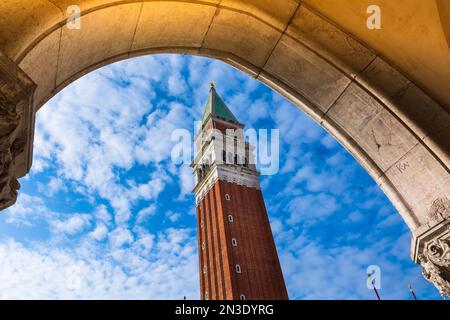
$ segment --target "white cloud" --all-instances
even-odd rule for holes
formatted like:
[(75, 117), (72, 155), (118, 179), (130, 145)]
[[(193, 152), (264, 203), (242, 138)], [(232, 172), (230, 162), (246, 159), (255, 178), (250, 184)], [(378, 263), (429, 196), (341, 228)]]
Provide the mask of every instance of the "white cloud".
[(318, 140), (325, 135), (325, 131), (312, 120), (301, 112), (293, 112), (295, 107), (285, 101), (278, 104), (274, 118), (277, 125), (280, 130), (280, 134), (283, 138), (284, 142), (290, 146), (296, 145), (302, 143), (310, 143)]
[(177, 212), (169, 211), (165, 213), (166, 217), (168, 217), (171, 222), (177, 222), (181, 216), (181, 214)]
[(57, 233), (62, 233), (70, 235), (81, 232), (90, 226), (92, 217), (87, 214), (72, 214), (69, 218), (62, 220), (50, 220), (50, 224), (53, 231)]
[(334, 137), (329, 134), (325, 136), (320, 140), (321, 144), (325, 146), (326, 148), (331, 149), (337, 148), (339, 145), (339, 144)]
[[(143, 121), (154, 108), (147, 97), (152, 96), (151, 80), (161, 80), (149, 74), (146, 81), (132, 63), (124, 62), (91, 74), (69, 86), (42, 108), (37, 117), (35, 160), (38, 164), (36, 173), (53, 166), (58, 174), (58, 178), (52, 177), (47, 187), (50, 195), (63, 188), (62, 179), (75, 182), (74, 188), (84, 189), (91, 195), (98, 195), (109, 202), (114, 211), (116, 223), (128, 222), (134, 204), (140, 199), (155, 200), (169, 181), (166, 175), (153, 176), (145, 183), (130, 182), (129, 187), (121, 183), (119, 170), (128, 170), (138, 163), (145, 165), (162, 161), (170, 158), (170, 151), (173, 144), (170, 140), (171, 131), (182, 126), (189, 125), (189, 116), (186, 112), (186, 107), (179, 103), (173, 102), (169, 104), (168, 112), (154, 111), (147, 122)], [(140, 60), (136, 63), (144, 67), (143, 61), (147, 62), (153, 70), (160, 70), (166, 62), (152, 58)], [(177, 66), (177, 57), (171, 59), (171, 64)], [(124, 86), (119, 80), (130, 83)], [(78, 100), (81, 95), (83, 100)]]
[(363, 220), (364, 216), (358, 211), (352, 211), (348, 216), (348, 220), (351, 222), (358, 222), (362, 220)]
[(39, 219), (50, 219), (54, 218), (55, 214), (50, 210), (46, 206), (43, 199), (37, 196), (32, 196), (22, 192), (18, 198), (17, 202), (11, 207), (2, 212), (3, 215), (5, 215), (7, 223), (14, 224), (20, 226), (20, 225), (31, 226), (33, 222)]
[(140, 210), (137, 214), (137, 220), (136, 218), (137, 223), (141, 223), (145, 221), (147, 219), (154, 214), (157, 208), (156, 205), (152, 204)]
[(184, 199), (187, 194), (191, 194), (194, 187), (194, 181), (193, 172), (191, 168), (187, 165), (184, 165), (180, 167), (179, 174), (179, 178), (180, 192), (179, 199)]
[[(170, 181), (170, 177), (163, 172), (159, 173), (157, 172), (153, 174), (148, 182), (134, 186), (130, 192), (134, 194), (138, 194), (140, 198), (147, 200), (156, 199), (163, 190), (165, 186), (166, 182)], [(132, 195), (129, 196), (132, 197)]]
[(40, 191), (48, 195), (48, 196), (52, 196), (56, 194), (57, 192), (62, 191), (67, 191), (67, 189), (65, 185), (63, 180), (60, 178), (55, 177), (51, 177), (48, 183), (47, 184), (39, 183), (38, 185), (39, 191)]
[(121, 227), (114, 230), (109, 234), (109, 238), (113, 247), (120, 247), (126, 244), (131, 244), (134, 240), (133, 234), (127, 229)]
[(136, 146), (135, 151), (138, 163), (147, 164), (151, 162), (155, 162), (157, 163), (170, 158), (172, 149), (175, 145), (177, 143), (171, 140), (171, 134), (176, 129), (193, 127), (193, 118), (189, 115), (185, 106), (179, 103), (174, 102), (169, 105), (169, 111), (156, 111), (147, 118), (147, 122), (146, 129), (140, 144)]
[(274, 219), (270, 221), (271, 228), (274, 235), (280, 234), (283, 230), (283, 226), (282, 222), (278, 219)]
[(256, 101), (252, 101), (249, 105), (247, 111), (248, 117), (249, 119), (252, 123), (265, 118), (268, 116), (270, 107), (265, 99), (257, 99)]
[(98, 223), (96, 227), (90, 234), (90, 236), (96, 240), (100, 241), (106, 238), (108, 234), (108, 229), (106, 225), (102, 223)]
[(109, 225), (112, 220), (112, 217), (110, 213), (105, 205), (98, 205), (100, 206), (96, 207), (95, 212), (94, 211), (97, 220), (107, 225)]
[[(136, 252), (137, 248), (132, 247), (124, 251), (121, 256), (122, 260), (117, 262), (108, 258), (93, 255), (94, 248), (88, 247), (76, 250), (64, 248), (59, 249), (49, 245), (42, 245), (28, 248), (17, 242), (10, 240), (0, 243), (0, 299), (7, 299), (160, 299), (182, 299), (184, 295), (191, 299), (198, 299), (198, 292), (197, 259), (195, 249), (195, 239), (183, 230), (172, 229), (166, 233), (160, 233), (157, 244), (160, 250), (152, 250), (151, 238), (142, 239), (139, 243), (139, 247), (149, 247), (152, 253), (146, 257), (142, 257)], [(177, 249), (172, 250), (171, 244)], [(175, 234), (180, 234), (178, 239)]]
[(299, 196), (295, 198), (289, 202), (289, 208), (291, 213), (287, 221), (290, 224), (295, 224), (301, 221), (312, 223), (317, 220), (323, 219), (327, 217), (336, 211), (339, 207), (339, 205), (334, 197), (323, 193), (320, 193), (316, 195), (312, 194), (308, 194), (304, 196)]
[(168, 85), (169, 93), (173, 96), (177, 96), (186, 92), (187, 88), (186, 84), (184, 80), (180, 74), (171, 74), (168, 79)]

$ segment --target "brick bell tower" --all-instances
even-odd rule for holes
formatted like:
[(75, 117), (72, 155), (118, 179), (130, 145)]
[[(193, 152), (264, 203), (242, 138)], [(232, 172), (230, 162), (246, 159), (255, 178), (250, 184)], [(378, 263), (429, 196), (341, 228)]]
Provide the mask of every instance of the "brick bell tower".
[(243, 127), (218, 95), (212, 82), (209, 97), (202, 119), (201, 127), (195, 141), (197, 153), (192, 165), (195, 175), (196, 185), (193, 191), (196, 199), (201, 299), (259, 300), (264, 299), (288, 299), (288, 296), (259, 182), (259, 175), (254, 164), (253, 147), (244, 139)]

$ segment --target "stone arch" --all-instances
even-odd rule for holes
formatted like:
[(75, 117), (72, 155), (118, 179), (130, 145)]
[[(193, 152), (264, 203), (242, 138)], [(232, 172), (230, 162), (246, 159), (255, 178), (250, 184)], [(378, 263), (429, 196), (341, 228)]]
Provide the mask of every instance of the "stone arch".
[[(23, 176), (28, 172), (31, 164), (34, 113), (49, 99), (71, 82), (92, 70), (115, 61), (149, 53), (177, 53), (207, 56), (224, 61), (263, 82), (289, 99), (333, 135), (365, 168), (392, 201), (413, 233), (412, 256), (415, 261), (429, 254), (427, 245), (438, 238), (447, 241), (450, 193), (450, 102), (445, 95), (429, 96), (430, 88), (423, 89), (375, 50), (316, 11), (313, 1), (286, 0), (281, 6), (270, 1), (202, 0), (177, 1), (135, 0), (77, 0), (81, 10), (81, 30), (67, 29), (66, 8), (74, 1), (62, 0), (28, 0), (26, 7), (7, 0), (1, 3), (0, 41), (1, 107), (13, 104), (16, 109), (1, 117), (2, 146), (3, 154), (1, 181), (2, 208), (15, 201), (17, 185), (15, 178)], [(431, 278), (447, 295), (450, 291), (450, 279), (443, 279), (428, 265), (434, 261), (431, 256), (422, 262)], [(446, 264), (438, 267), (449, 269), (450, 257), (445, 257)]]

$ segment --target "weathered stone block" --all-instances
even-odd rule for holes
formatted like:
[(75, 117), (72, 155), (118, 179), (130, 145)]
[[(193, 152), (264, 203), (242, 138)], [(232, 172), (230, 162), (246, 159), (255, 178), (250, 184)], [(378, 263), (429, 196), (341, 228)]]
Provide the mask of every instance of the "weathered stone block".
[(447, 112), (425, 93), (414, 84), (410, 84), (408, 87), (401, 91), (393, 97), (393, 102), (398, 110), (394, 111), (399, 114), (403, 121), (422, 139), (426, 137), (442, 130), (450, 124), (450, 114)]
[(321, 121), (324, 114), (323, 110), (316, 105), (312, 103), (296, 90), (288, 85), (284, 82), (268, 73), (264, 71), (261, 71), (256, 78), (268, 86), (282, 95), (287, 99), (297, 106), (301, 106), (301, 110), (303, 111), (316, 121), (319, 122)]
[(364, 169), (376, 180), (383, 175), (383, 171), (379, 168), (377, 164), (345, 130), (336, 122), (332, 119), (330, 119), (327, 115), (323, 115), (320, 121), (320, 125), (332, 135), (336, 140), (341, 142), (345, 149), (353, 155), (353, 156)]
[(422, 90), (408, 80), (399, 72), (378, 57), (361, 75), (357, 77), (357, 81), (359, 82), (374, 94), (390, 108), (393, 112), (399, 116), (402, 121), (422, 139), (430, 135), (447, 127), (450, 122), (450, 114), (432, 99)]
[(0, 49), (14, 61), (23, 53), (32, 42), (37, 40), (37, 37), (51, 28), (61, 21), (63, 17), (61, 10), (49, 1), (45, 0), (9, 1), (0, 1)]
[(442, 165), (438, 162), (435, 159), (422, 144), (419, 144), (409, 152), (392, 166), (385, 174), (388, 179), (394, 184), (396, 188), (408, 204), (420, 224), (425, 224), (431, 219), (430, 209), (437, 198), (450, 198), (450, 176)]
[(396, 118), (380, 103), (356, 84), (351, 84), (345, 91), (332, 107), (327, 114), (328, 117), (339, 123), (378, 165), (383, 171), (388, 169), (394, 163), (415, 146), (419, 142), (397, 118)]
[(65, 26), (62, 27), (62, 33), (59, 63), (57, 78), (57, 87), (68, 79), (87, 68), (102, 61), (124, 53), (130, 50), (135, 29), (140, 10), (141, 3), (133, 3), (131, 4), (125, 4), (107, 8), (81, 16), (81, 29), (70, 29)]
[(236, 11), (240, 11), (245, 12), (251, 15), (256, 16), (279, 31), (283, 31), (294, 14), (298, 7), (301, 0), (285, 0), (282, 2), (270, 0), (220, 0), (220, 8), (231, 8)]
[(450, 169), (450, 122), (448, 127), (438, 132), (432, 134), (424, 139), (424, 143), (435, 153), (439, 160), (443, 162), (447, 169)]
[(450, 115), (438, 104), (419, 88), (413, 84), (395, 69), (378, 57), (356, 80), (369, 90), (389, 108), (413, 132), (437, 155), (449, 166), (448, 158), (450, 149), (448, 143), (450, 136), (445, 136), (446, 129), (450, 126)]
[(355, 139), (370, 156), (379, 165), (382, 170), (386, 170), (402, 157), (416, 145), (419, 143), (418, 141), (404, 125), (387, 110), (383, 109), (363, 128), (360, 133), (355, 136)]
[(378, 56), (365, 70), (356, 77), (356, 81), (358, 82), (374, 95), (385, 104), (389, 106), (392, 104), (392, 98), (409, 85), (410, 81), (385, 61)]
[(330, 61), (350, 76), (354, 76), (364, 69), (375, 57), (375, 54), (353, 38), (339, 29), (328, 21), (322, 18), (305, 6), (301, 6), (299, 10), (286, 31), (286, 34), (298, 40), (310, 48)]
[[(244, 57), (247, 61), (255, 66), (262, 68), (267, 60), (273, 48), (276, 44), (281, 35), (281, 32), (253, 17), (244, 13), (220, 8), (214, 17), (203, 44), (203, 48), (221, 51), (228, 52), (240, 57)], [(234, 22), (237, 20), (241, 21), (239, 25)], [(245, 42), (245, 46), (241, 45)]]
[(351, 84), (327, 112), (327, 116), (338, 123), (347, 132), (352, 136), (356, 136), (376, 115), (380, 113), (383, 107), (379, 102), (356, 84)]
[(200, 5), (191, 3), (179, 2), (144, 2), (132, 48), (132, 51), (143, 50), (150, 48), (191, 47), (200, 48), (212, 18), (216, 9), (216, 5)]
[(37, 109), (49, 98), (55, 88), (58, 62), (60, 37), (61, 33), (61, 29), (57, 29), (36, 45), (24, 58), (18, 66), (27, 73), (35, 83), (40, 83), (36, 90), (34, 98), (34, 104)]
[(326, 112), (333, 103), (350, 83), (351, 80), (340, 71), (313, 52), (287, 35), (284, 35), (273, 52), (264, 69), (264, 71), (284, 82), (298, 92), (324, 112)]

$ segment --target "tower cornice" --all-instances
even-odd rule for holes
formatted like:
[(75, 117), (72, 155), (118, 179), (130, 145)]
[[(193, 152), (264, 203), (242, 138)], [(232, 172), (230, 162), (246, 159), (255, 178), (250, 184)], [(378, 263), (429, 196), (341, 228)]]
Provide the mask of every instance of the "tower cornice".
[(196, 203), (202, 199), (207, 193), (215, 183), (218, 180), (225, 181), (239, 185), (245, 186), (249, 188), (255, 188), (260, 190), (259, 177), (260, 174), (256, 171), (235, 165), (218, 165), (214, 163), (210, 167), (205, 177), (194, 187), (193, 191), (196, 197)]

